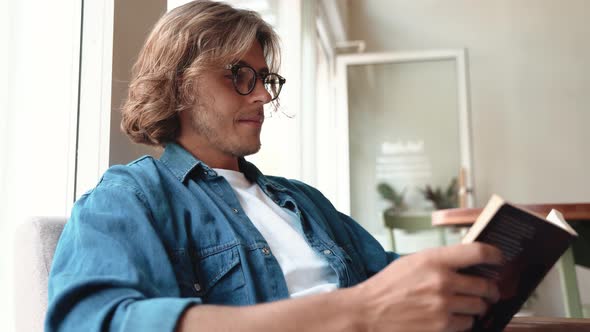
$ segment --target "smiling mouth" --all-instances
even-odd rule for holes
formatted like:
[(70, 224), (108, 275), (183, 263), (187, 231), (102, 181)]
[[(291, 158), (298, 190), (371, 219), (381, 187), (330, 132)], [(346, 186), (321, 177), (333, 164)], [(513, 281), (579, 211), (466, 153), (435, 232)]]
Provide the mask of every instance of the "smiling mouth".
[(264, 115), (261, 115), (257, 114), (255, 115), (246, 116), (242, 118), (240, 118), (238, 119), (238, 123), (241, 123), (253, 125), (260, 126), (263, 124), (264, 120)]
[(254, 118), (250, 119), (240, 119), (236, 122), (238, 122), (238, 124), (244, 125), (253, 129), (260, 130), (262, 127), (262, 123), (263, 125), (264, 118)]

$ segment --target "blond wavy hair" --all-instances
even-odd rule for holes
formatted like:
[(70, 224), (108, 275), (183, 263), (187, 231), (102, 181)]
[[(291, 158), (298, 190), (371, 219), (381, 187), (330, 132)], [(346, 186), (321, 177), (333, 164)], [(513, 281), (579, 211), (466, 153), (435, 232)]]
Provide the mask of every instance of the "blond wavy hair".
[(176, 139), (180, 126), (178, 112), (192, 110), (199, 97), (195, 92), (198, 77), (204, 71), (228, 65), (243, 57), (255, 41), (259, 42), (271, 71), (276, 72), (280, 64), (279, 38), (269, 24), (262, 20), (256, 12), (234, 8), (226, 4), (219, 2), (197, 0), (174, 9), (164, 15), (156, 24), (146, 41), (133, 68), (127, 99), (122, 108), (122, 117), (121, 128), (134, 142), (162, 147)]

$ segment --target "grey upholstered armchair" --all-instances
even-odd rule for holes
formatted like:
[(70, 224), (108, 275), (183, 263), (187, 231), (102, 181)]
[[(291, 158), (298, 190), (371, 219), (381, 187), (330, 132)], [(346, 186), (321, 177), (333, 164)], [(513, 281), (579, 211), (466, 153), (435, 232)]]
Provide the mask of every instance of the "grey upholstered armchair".
[(16, 230), (15, 244), (14, 280), (16, 332), (37, 332), (42, 331), (47, 307), (47, 286), (48, 276), (56, 245), (66, 221), (66, 217), (35, 217), (23, 222)]

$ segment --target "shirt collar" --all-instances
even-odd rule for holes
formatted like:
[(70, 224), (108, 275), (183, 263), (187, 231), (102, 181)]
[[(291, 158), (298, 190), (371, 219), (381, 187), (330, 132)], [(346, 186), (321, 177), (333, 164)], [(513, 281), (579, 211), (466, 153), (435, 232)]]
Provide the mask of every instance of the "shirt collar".
[[(215, 172), (211, 168), (202, 161), (197, 158), (181, 146), (173, 142), (171, 142), (166, 144), (165, 150), (160, 158), (160, 161), (165, 164), (179, 181), (184, 182), (190, 173), (194, 171), (194, 169), (199, 168), (206, 172)], [(284, 187), (280, 185), (263, 175), (259, 169), (253, 164), (240, 157), (238, 161), (238, 165), (241, 172), (243, 172), (247, 179), (258, 184), (261, 188), (276, 191), (287, 191)]]
[(245, 175), (250, 181), (255, 182), (264, 190), (279, 191), (286, 191), (286, 188), (285, 188), (274, 181), (263, 175), (261, 171), (253, 164), (247, 161), (243, 157), (238, 160), (239, 164), (239, 168)]
[(165, 164), (179, 181), (184, 182), (189, 174), (197, 167), (204, 169), (206, 171), (211, 170), (208, 166), (194, 156), (180, 145), (171, 142), (166, 144), (165, 150), (160, 158), (160, 161)]

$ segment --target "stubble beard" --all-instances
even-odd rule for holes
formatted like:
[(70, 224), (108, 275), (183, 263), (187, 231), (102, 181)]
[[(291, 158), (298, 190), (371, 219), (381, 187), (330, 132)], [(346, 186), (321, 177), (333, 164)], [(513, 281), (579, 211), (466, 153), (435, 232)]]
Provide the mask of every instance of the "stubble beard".
[(237, 136), (231, 137), (225, 137), (220, 128), (216, 128), (210, 124), (215, 123), (223, 123), (223, 118), (215, 110), (211, 110), (205, 107), (199, 107), (192, 110), (192, 126), (196, 133), (207, 139), (211, 147), (238, 158), (243, 157), (257, 153), (261, 147), (260, 138), (257, 144), (247, 144)]

